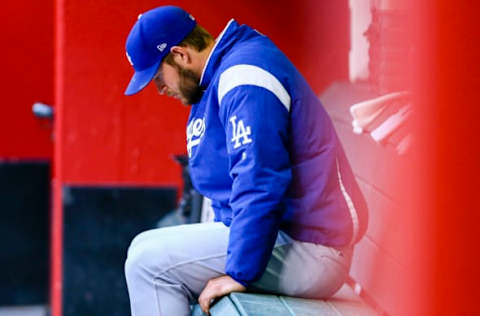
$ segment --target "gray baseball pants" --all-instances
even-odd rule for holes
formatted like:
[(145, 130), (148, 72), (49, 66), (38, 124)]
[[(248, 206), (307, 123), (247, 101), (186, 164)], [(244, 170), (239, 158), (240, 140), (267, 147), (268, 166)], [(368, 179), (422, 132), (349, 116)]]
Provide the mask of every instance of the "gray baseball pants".
[[(229, 233), (229, 228), (219, 222), (184, 225), (157, 229), (144, 232), (135, 237), (129, 248), (125, 267), (125, 271), (130, 301), (132, 316), (177, 316), (190, 315), (190, 304), (194, 303), (205, 286), (208, 280), (224, 275)], [(279, 232), (271, 258), (262, 277), (248, 288), (249, 291), (255, 291), (311, 298), (327, 297), (334, 294), (343, 284), (348, 274), (352, 252), (351, 248), (340, 250), (315, 244), (296, 241), (283, 232)]]

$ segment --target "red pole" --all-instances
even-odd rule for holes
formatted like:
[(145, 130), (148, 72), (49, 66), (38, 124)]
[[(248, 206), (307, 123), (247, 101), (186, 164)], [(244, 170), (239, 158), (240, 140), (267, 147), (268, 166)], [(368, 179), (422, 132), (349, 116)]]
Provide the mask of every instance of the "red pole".
[(62, 185), (63, 181), (62, 174), (62, 146), (63, 130), (62, 125), (64, 96), (63, 92), (64, 74), (64, 55), (65, 33), (65, 21), (64, 17), (65, 7), (65, 0), (56, 0), (54, 8), (54, 17), (55, 21), (54, 34), (54, 98), (55, 102), (54, 141), (53, 178), (52, 183), (53, 205), (51, 217), (51, 277), (50, 284), (51, 316), (62, 316), (62, 292), (63, 270), (62, 262), (63, 256), (63, 218)]
[(478, 201), (480, 182), (480, 145), (478, 129), (479, 122), (480, 50), (479, 40), (480, 34), (478, 23), (480, 4), (475, 1), (461, 1), (431, 0), (428, 3), (430, 13), (434, 18), (435, 29), (426, 40), (430, 43), (430, 59), (426, 61), (424, 70), (431, 72), (433, 79), (432, 90), (424, 92), (431, 94), (431, 108), (427, 120), (434, 122), (430, 158), (434, 171), (432, 182), (433, 194), (432, 198), (434, 215), (431, 223), (434, 227), (435, 246), (433, 250), (434, 262), (432, 269), (433, 277), (432, 292), (434, 296), (433, 315), (474, 315), (478, 313), (480, 275), (478, 267), (479, 255), (479, 237), (480, 209)]

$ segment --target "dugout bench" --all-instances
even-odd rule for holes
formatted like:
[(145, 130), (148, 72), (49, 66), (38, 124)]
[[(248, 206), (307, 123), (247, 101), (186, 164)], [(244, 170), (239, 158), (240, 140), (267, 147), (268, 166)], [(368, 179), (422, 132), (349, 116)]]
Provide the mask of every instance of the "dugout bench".
[[(392, 290), (392, 284), (399, 284), (401, 278), (408, 274), (408, 255), (402, 251), (403, 240), (408, 233), (405, 229), (404, 224), (399, 216), (406, 197), (399, 187), (399, 179), (406, 178), (409, 168), (409, 155), (399, 155), (394, 148), (378, 144), (367, 134), (355, 135), (352, 130), (352, 118), (349, 111), (351, 105), (377, 96), (368, 85), (353, 85), (349, 83), (338, 82), (331, 85), (320, 97), (334, 123), (336, 130), (345, 150), (360, 187), (367, 201), (369, 208), (369, 224), (366, 234), (355, 248), (348, 282), (332, 297), (326, 300), (315, 300), (273, 295), (249, 293), (233, 293), (217, 301), (211, 308), (211, 316), (268, 316), (272, 315), (279, 316), (353, 315), (358, 316), (381, 315), (405, 315), (407, 308), (403, 306), (397, 292)], [(202, 316), (199, 305), (194, 305), (191, 316)]]

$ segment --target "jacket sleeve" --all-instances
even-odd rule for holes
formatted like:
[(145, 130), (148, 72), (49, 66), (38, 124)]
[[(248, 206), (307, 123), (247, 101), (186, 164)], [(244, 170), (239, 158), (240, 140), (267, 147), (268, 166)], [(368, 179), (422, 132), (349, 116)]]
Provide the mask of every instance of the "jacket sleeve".
[(281, 218), (285, 208), (284, 201), (286, 192), (291, 181), (291, 172), (288, 148), (289, 105), (284, 104), (274, 92), (263, 87), (254, 85), (240, 85), (228, 91), (221, 100), (219, 114), (225, 128), (227, 148), (229, 159), (230, 175), (233, 181), (230, 203), (233, 215), (230, 231), (226, 265), (226, 273), (240, 283), (246, 286), (260, 277), (264, 271), (270, 258), (277, 235)]

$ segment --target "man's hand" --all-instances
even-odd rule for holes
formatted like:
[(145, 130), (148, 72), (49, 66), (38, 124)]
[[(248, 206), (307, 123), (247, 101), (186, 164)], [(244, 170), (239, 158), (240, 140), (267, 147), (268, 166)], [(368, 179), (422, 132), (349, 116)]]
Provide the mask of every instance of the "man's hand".
[(226, 295), (232, 292), (242, 292), (246, 290), (246, 287), (236, 281), (228, 275), (225, 275), (220, 277), (209, 280), (200, 295), (198, 300), (202, 311), (209, 315), (210, 315), (209, 310), (211, 301), (216, 298), (221, 296)]

